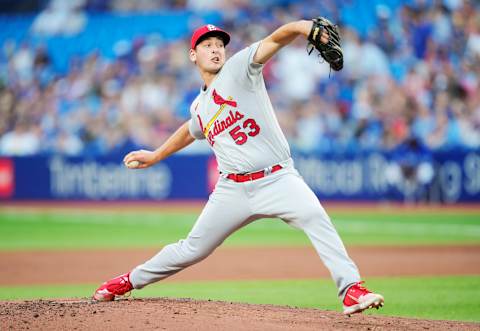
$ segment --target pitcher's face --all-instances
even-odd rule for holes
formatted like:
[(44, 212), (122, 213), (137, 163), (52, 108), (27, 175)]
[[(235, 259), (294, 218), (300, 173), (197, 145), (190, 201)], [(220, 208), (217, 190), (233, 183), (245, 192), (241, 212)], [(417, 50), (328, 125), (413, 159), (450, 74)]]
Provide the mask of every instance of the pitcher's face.
[(219, 72), (225, 62), (225, 49), (223, 40), (217, 37), (213, 36), (205, 39), (198, 43), (195, 49), (190, 49), (190, 60), (198, 66), (200, 70), (215, 74)]

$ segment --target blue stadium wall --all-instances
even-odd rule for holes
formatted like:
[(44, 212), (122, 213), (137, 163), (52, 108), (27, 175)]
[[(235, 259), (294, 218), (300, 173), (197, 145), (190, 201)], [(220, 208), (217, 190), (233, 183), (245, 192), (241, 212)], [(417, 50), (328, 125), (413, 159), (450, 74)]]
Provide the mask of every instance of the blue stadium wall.
[[(151, 168), (142, 170), (128, 170), (121, 163), (122, 155), (112, 155), (102, 158), (67, 158), (58, 156), (46, 157), (36, 157), (0, 158), (0, 201), (27, 200), (200, 200), (207, 199), (216, 181), (216, 166), (213, 157), (208, 155), (188, 156), (180, 155), (172, 157)], [(321, 200), (352, 201), (403, 201), (409, 199), (401, 189), (387, 180), (386, 169), (389, 159), (388, 155), (376, 152), (357, 155), (333, 157), (296, 155), (294, 159), (297, 168), (305, 180)], [(416, 199), (445, 203), (470, 202), (480, 202), (480, 151), (460, 151), (453, 153), (436, 153), (433, 158), (436, 174), (432, 183), (426, 187), (420, 189)]]

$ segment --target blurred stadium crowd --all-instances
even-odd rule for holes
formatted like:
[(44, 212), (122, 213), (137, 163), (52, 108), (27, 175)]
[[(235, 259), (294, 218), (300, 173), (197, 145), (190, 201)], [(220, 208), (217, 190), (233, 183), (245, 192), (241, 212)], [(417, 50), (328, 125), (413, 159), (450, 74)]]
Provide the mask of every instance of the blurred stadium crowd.
[[(4, 39), (0, 56), (0, 155), (26, 155), (58, 153), (68, 155), (99, 155), (142, 147), (156, 149), (189, 115), (189, 105), (198, 92), (201, 84), (200, 78), (188, 58), (189, 39), (192, 30), (204, 22), (191, 19), (189, 28), (180, 37), (168, 40), (155, 33), (139, 35), (130, 40), (114, 40), (100, 46), (111, 49), (113, 56), (104, 54), (100, 48), (68, 59), (68, 68), (62, 69), (56, 64), (45, 41), (54, 36), (61, 36), (65, 44), (78, 41), (68, 38), (83, 33), (87, 24), (98, 24), (98, 33), (108, 34), (100, 20), (90, 20), (99, 13), (138, 15), (137, 21), (156, 13), (175, 16), (179, 12), (190, 13), (194, 16), (213, 11), (218, 19), (216, 23), (229, 31), (234, 39), (226, 49), (230, 54), (264, 37), (281, 24), (298, 19), (321, 15), (339, 23), (342, 29), (345, 60), (344, 71), (330, 74), (329, 68), (313, 55), (307, 56), (305, 39), (300, 38), (279, 53), (264, 69), (264, 76), (281, 125), (294, 151), (311, 153), (380, 150), (390, 151), (414, 145), (429, 151), (480, 147), (480, 4), (472, 0), (402, 1), (350, 0), (346, 1), (318, 0), (294, 1), (198, 0), (142, 1), (120, 0), (77, 0), (73, 1), (42, 1), (42, 10), (33, 18), (27, 35), (22, 39)], [(191, 151), (208, 151), (207, 144), (197, 144)]]

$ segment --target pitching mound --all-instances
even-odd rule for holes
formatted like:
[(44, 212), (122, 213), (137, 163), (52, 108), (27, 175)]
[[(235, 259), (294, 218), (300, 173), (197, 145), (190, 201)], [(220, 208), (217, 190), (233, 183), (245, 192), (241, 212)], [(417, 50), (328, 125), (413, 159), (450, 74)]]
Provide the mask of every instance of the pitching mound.
[(199, 301), (187, 299), (134, 299), (103, 303), (93, 303), (88, 300), (41, 300), (17, 302), (0, 302), (0, 330), (24, 330), (28, 329), (55, 330), (209, 330), (375, 330), (478, 330), (480, 324), (460, 322), (423, 320), (373, 315), (355, 315), (349, 318), (338, 312), (296, 308), (281, 306), (244, 304), (214, 301)]

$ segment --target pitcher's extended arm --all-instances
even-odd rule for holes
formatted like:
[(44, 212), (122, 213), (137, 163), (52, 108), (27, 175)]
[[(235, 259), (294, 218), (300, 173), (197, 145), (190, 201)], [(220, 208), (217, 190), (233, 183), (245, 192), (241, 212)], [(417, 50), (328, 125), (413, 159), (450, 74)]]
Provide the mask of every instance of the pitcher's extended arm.
[[(312, 28), (313, 22), (310, 20), (301, 20), (299, 21), (291, 22), (281, 26), (268, 36), (262, 40), (252, 61), (256, 63), (264, 64), (282, 48), (292, 42), (297, 36), (302, 35), (307, 38)], [(328, 42), (328, 34), (324, 33), (321, 38), (324, 43)]]
[(140, 150), (128, 153), (124, 158), (123, 162), (127, 167), (141, 169), (149, 167), (191, 144), (195, 139), (190, 135), (189, 128), (189, 122), (187, 121), (158, 148), (154, 151)]

